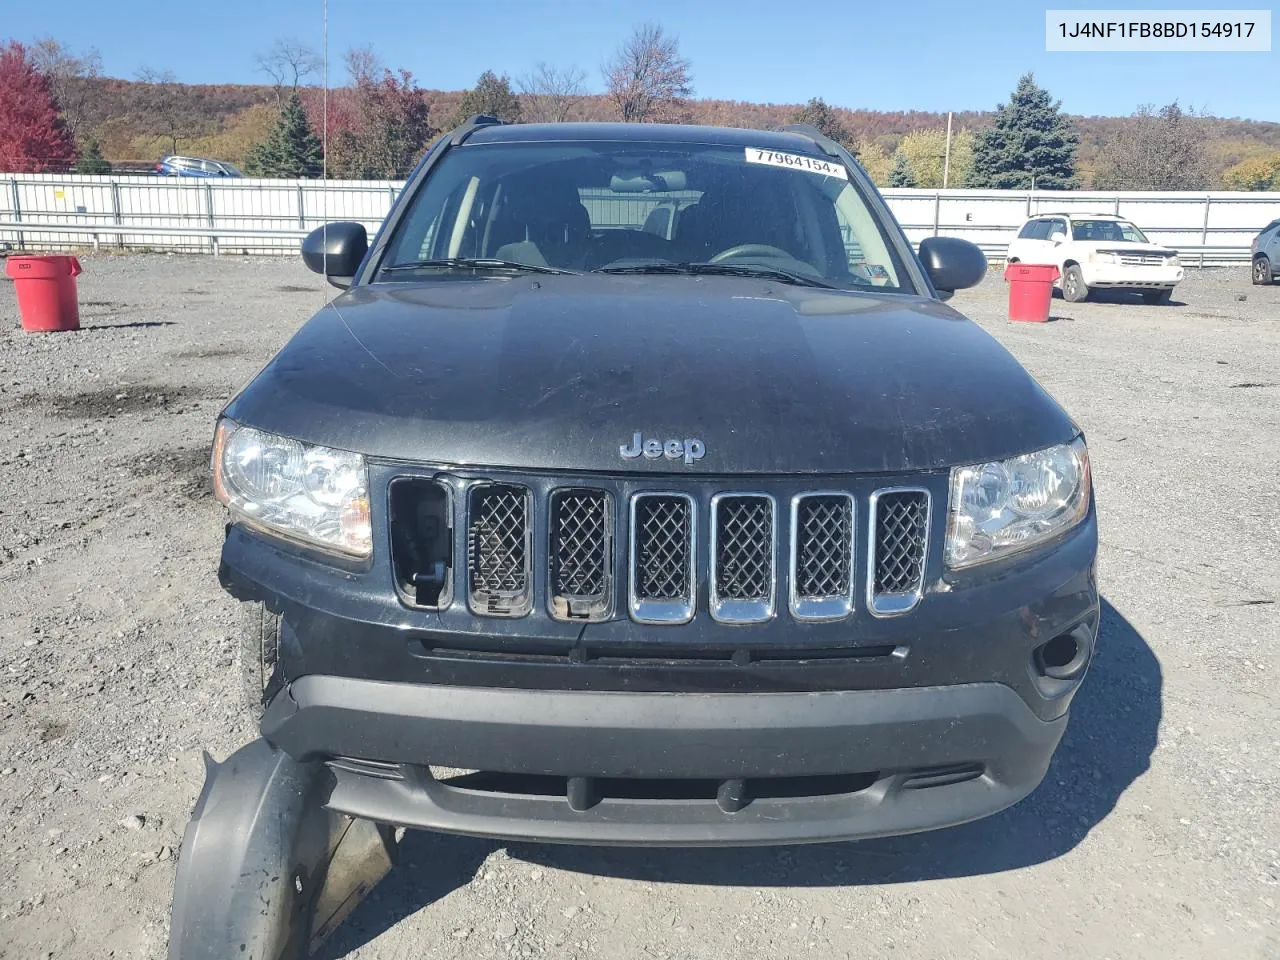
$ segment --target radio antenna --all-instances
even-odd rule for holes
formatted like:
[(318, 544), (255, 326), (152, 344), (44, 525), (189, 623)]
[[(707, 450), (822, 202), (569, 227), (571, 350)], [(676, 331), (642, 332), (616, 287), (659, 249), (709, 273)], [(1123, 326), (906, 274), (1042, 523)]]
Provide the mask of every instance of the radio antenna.
[[(328, 0), (322, 0), (323, 36), (322, 145), (322, 224), (324, 276), (328, 277), (327, 264), (327, 252), (328, 196), (327, 173), (329, 104), (329, 45)], [(326, 296), (322, 282), (322, 301)]]

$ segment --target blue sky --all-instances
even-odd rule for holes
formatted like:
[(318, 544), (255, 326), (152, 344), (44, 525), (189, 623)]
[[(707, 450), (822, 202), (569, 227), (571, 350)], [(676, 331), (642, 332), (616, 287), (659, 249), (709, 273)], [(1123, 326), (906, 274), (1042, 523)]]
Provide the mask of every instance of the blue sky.
[[(1221, 115), (1280, 121), (1280, 53), (1045, 53), (1044, 7), (1099, 7), (1101, 2), (999, 2), (982, 5), (931, 0), (891, 3), (808, 3), (791, 0), (480, 0), (428, 0), (416, 4), (383, 0), (330, 0), (330, 52), (336, 64), (347, 47), (371, 44), (388, 65), (409, 68), (424, 88), (464, 88), (486, 67), (517, 77), (539, 61), (582, 67), (593, 90), (602, 87), (598, 66), (639, 21), (656, 21), (679, 37), (683, 53), (691, 60), (698, 96), (769, 102), (800, 102), (817, 95), (837, 105), (885, 110), (991, 109), (1008, 95), (1020, 73), (1031, 69), (1072, 114), (1128, 114), (1141, 103), (1163, 104), (1174, 100)], [(319, 48), (322, 40), (321, 0), (218, 0), (209, 3), (69, 0), (46, 4), (1, 0), (0, 37), (26, 40), (49, 34), (75, 49), (97, 46), (108, 74), (132, 78), (143, 66), (170, 70), (188, 82), (260, 82), (252, 57), (279, 36), (294, 36)], [(1260, 3), (1213, 4), (1202, 1), (1186, 7), (1259, 7)], [(1132, 9), (1162, 5), (1122, 0), (1114, 6)], [(344, 79), (339, 65), (333, 82)]]

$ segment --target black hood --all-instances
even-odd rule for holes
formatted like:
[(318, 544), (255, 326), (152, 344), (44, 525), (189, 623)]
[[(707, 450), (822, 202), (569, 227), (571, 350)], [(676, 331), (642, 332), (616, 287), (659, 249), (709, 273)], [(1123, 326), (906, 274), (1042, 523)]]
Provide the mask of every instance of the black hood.
[[(903, 472), (1003, 457), (1071, 439), (1076, 428), (1049, 395), (986, 333), (941, 302), (903, 295), (842, 293), (732, 277), (547, 276), (483, 280), (453, 279), (356, 287), (314, 316), (228, 407), (228, 416), (263, 429), (378, 457), (440, 463), (601, 472), (790, 473)], [(623, 458), (619, 451), (639, 432), (647, 439), (703, 442), (702, 459)]]

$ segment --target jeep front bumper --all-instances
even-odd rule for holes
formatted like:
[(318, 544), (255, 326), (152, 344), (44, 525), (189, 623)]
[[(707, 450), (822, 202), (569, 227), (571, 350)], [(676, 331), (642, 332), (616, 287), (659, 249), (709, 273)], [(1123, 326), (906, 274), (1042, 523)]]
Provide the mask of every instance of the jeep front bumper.
[[(1040, 720), (1013, 690), (996, 682), (907, 689), (768, 694), (683, 694), (481, 689), (308, 676), (296, 681), (272, 701), (263, 723), (264, 737), (294, 757), (330, 757), (334, 779), (327, 803), (331, 810), (384, 823), (480, 836), (616, 845), (745, 845), (853, 839), (921, 831), (981, 818), (1019, 801), (1040, 783), (1068, 719)], [(437, 779), (430, 766), (486, 771), (450, 780)]]

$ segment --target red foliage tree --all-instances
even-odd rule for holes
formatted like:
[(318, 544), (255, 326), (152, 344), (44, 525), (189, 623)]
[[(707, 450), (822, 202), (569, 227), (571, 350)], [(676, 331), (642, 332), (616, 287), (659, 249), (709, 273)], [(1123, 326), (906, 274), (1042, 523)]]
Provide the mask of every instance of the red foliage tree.
[(354, 85), (341, 97), (330, 99), (328, 167), (331, 175), (353, 179), (392, 179), (406, 176), (435, 133), (429, 124), (429, 103), (407, 69), (393, 72), (382, 65), (368, 47), (347, 52), (347, 68)]
[(76, 145), (61, 118), (47, 78), (39, 72), (20, 43), (12, 42), (0, 48), (0, 172), (37, 172), (68, 169), (77, 159)]

